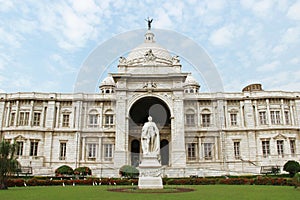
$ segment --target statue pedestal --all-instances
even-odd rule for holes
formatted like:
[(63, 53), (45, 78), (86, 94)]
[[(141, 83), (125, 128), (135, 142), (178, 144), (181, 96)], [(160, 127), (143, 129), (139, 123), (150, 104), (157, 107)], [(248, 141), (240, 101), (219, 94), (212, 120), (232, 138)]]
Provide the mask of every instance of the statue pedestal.
[(138, 188), (141, 189), (163, 189), (163, 187), (161, 175), (161, 165), (158, 161), (158, 160), (157, 156), (149, 155), (144, 155), (142, 159), (141, 163), (139, 166), (139, 172), (140, 172), (138, 184)]

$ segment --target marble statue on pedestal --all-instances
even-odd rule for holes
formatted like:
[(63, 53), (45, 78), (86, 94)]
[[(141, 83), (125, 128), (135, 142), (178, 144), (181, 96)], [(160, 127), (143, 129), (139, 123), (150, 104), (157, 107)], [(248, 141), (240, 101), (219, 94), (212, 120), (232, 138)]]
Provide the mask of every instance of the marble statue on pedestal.
[(140, 174), (138, 184), (139, 189), (162, 189), (163, 187), (161, 175), (161, 165), (158, 160), (160, 152), (160, 142), (159, 131), (156, 125), (152, 120), (151, 116), (148, 117), (148, 122), (145, 123), (142, 129), (141, 138), (141, 140), (143, 155), (139, 168)]
[(153, 121), (152, 123), (152, 118), (150, 115), (148, 118), (148, 122), (145, 123), (142, 129), (141, 139), (143, 155), (152, 155), (156, 156), (159, 155), (160, 147), (159, 131), (155, 123)]

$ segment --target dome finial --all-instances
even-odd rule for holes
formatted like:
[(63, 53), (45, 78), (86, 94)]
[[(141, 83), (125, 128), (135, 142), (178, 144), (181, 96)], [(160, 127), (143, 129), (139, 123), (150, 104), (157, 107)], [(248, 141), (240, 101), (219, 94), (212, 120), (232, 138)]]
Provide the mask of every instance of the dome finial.
[(147, 21), (148, 25), (148, 30), (151, 30), (151, 24), (153, 20), (154, 19), (150, 19), (149, 17), (146, 19), (144, 20)]

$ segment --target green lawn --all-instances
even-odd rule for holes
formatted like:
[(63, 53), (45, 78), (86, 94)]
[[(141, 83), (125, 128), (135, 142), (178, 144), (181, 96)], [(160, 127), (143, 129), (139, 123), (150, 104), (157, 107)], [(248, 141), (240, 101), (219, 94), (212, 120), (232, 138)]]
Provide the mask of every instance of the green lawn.
[[(228, 185), (206, 185), (200, 186), (178, 186), (183, 187), (195, 188), (195, 191), (191, 192), (181, 193), (149, 194), (133, 193), (107, 192), (108, 186), (68, 186), (64, 187), (60, 186), (32, 187), (20, 187), (10, 188), (7, 190), (0, 190), (0, 199), (7, 200), (58, 200), (62, 199), (87, 200), (99, 199), (110, 200), (118, 199), (123, 200), (148, 200), (165, 200), (169, 199), (176, 200), (184, 200), (197, 199), (206, 200), (210, 199), (214, 200), (218, 199), (227, 200), (239, 199), (237, 200), (257, 200), (262, 199), (266, 200), (270, 199), (275, 200), (294, 200), (300, 198), (300, 189), (294, 189), (293, 187), (279, 186), (262, 186), (242, 185), (240, 186), (236, 185), (232, 186)], [(109, 187), (115, 187), (114, 185)]]

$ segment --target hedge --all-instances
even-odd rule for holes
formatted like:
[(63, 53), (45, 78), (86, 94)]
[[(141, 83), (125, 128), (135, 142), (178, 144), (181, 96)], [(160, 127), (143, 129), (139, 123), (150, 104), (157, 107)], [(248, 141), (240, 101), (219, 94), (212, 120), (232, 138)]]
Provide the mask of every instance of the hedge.
[[(295, 183), (292, 178), (276, 178), (261, 176), (251, 178), (229, 178), (225, 177), (207, 178), (163, 178), (163, 185), (212, 185), (216, 184), (237, 185), (263, 185), (286, 186), (295, 186)], [(9, 187), (15, 187), (13, 186), (21, 187), (25, 185), (30, 186), (38, 186), (65, 185), (74, 185), (72, 184), (79, 185), (138, 185), (138, 179), (126, 178), (106, 178), (98, 179), (100, 178), (77, 179), (76, 180), (69, 178), (71, 179), (52, 180), (54, 179), (40, 179), (36, 178), (26, 179), (17, 178), (15, 179), (11, 179), (7, 182)]]

